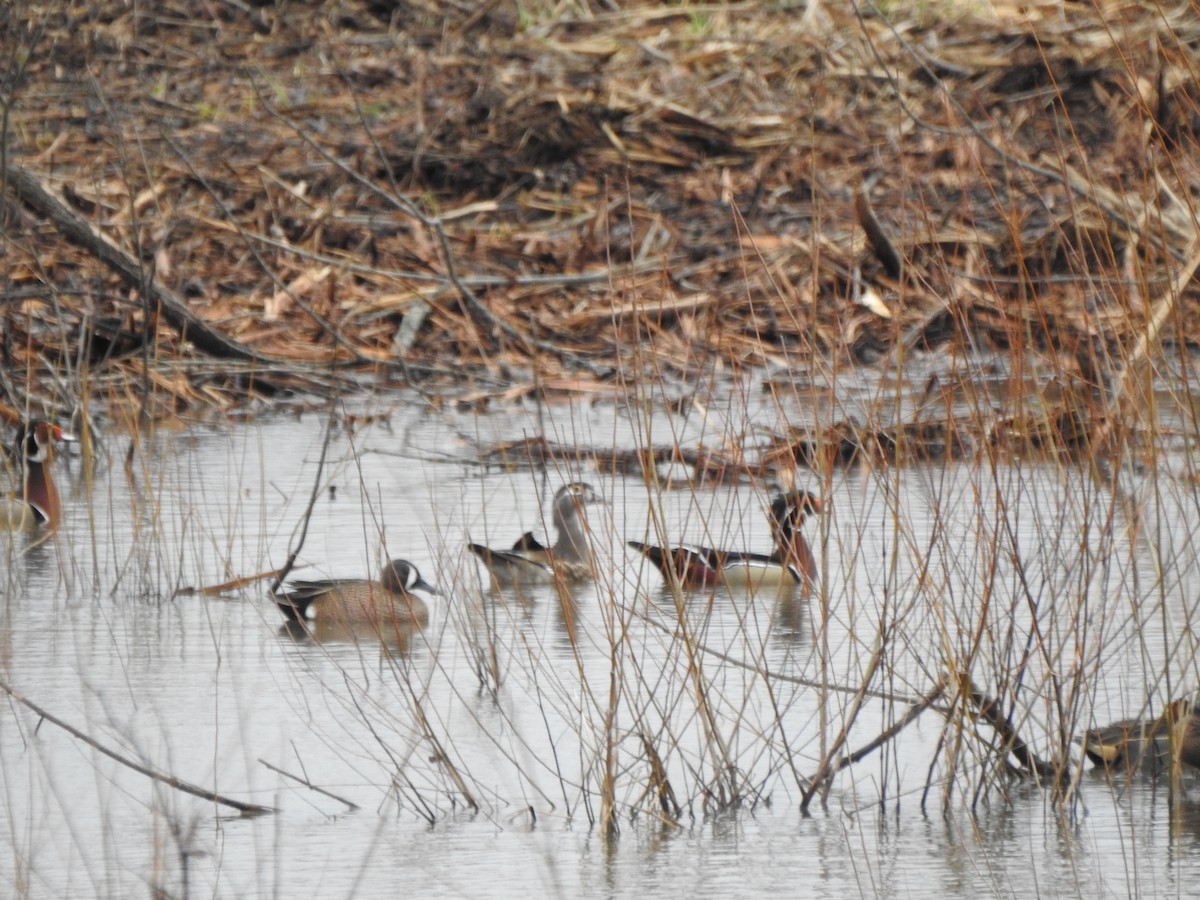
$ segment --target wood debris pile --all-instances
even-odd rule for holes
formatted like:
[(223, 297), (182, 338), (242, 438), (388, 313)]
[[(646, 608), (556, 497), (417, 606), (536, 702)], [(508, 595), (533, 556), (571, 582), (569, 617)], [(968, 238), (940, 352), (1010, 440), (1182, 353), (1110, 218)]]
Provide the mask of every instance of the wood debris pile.
[[(1116, 368), (1176, 282), (1185, 286), (1160, 337), (1181, 346), (1200, 334), (1200, 294), (1185, 268), (1197, 245), (1200, 19), (1185, 4), (1055, 3), (902, 11), (902, 19), (828, 6), (751, 2), (685, 7), (578, 2), (539, 21), (535, 5), (422, 2), (130, 3), (104, 0), (5, 6), (6, 166), (19, 166), (106, 240), (141, 262), (139, 280), (121, 276), (7, 183), (0, 254), (5, 400), (59, 404), (81, 383), (117, 404), (150, 392), (162, 408), (241, 406), (248, 390), (333, 383), (351, 376), (498, 391), (518, 383), (587, 391), (646, 377), (687, 379), (712, 367), (799, 366), (816, 357), (867, 365), (896, 350), (991, 349), (1044, 354), (1065, 377), (1095, 385)], [(187, 338), (186, 315), (248, 352), (236, 362)], [(165, 318), (151, 280), (171, 291), (180, 306)]]

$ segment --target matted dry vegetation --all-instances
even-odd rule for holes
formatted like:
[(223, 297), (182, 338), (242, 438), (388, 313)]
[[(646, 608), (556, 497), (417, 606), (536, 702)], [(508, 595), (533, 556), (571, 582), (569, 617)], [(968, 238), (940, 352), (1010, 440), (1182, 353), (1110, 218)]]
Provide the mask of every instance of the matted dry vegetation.
[[(1200, 18), (1190, 3), (943, 4), (893, 8), (757, 2), (672, 6), (606, 3), (412, 2), (256, 3), (170, 1), (9, 4), (3, 10), (6, 179), (3, 214), (4, 399), (15, 408), (72, 408), (80, 391), (135, 408), (149, 394), (151, 411), (244, 405), (248, 389), (320, 385), (363, 376), (474, 391), (607, 390), (630, 379), (687, 377), (713, 367), (871, 363), (893, 352), (985, 348), (1038, 353), (1063, 380), (1095, 393), (1148, 336), (1183, 345), (1200, 332), (1195, 281)], [(69, 210), (140, 263), (120, 276), (60, 220)], [(29, 178), (45, 186), (49, 200), (30, 204)]]
[[(710, 480), (878, 458), (963, 456), (994, 441), (1070, 452), (1109, 440), (1146, 367), (1198, 336), (1200, 19), (1193, 7), (1144, 4), (939, 5), (938, 11), (768, 3), (620, 7), (617, 3), (370, 2), (248, 4), (243, 0), (129, 2), (13, 4), (0, 10), (4, 156), (0, 413), (252, 411), (287, 390), (303, 397), (401, 383), (467, 403), (563, 391), (678, 397), (701, 374), (767, 369), (780, 390), (865, 365), (903, 373), (913, 353), (953, 360), (981, 350), (1009, 354), (1006, 378), (1037, 401), (955, 415), (953, 374), (910, 405), (934, 412), (773, 435), (747, 454), (733, 425), (706, 447), (579, 448), (536, 436), (489, 447), (485, 463), (580, 458), (625, 475), (680, 462)], [(1071, 737), (1107, 663), (1125, 653), (1159, 659), (1139, 625), (1172, 614), (1166, 578), (1143, 590), (1106, 493), (1078, 490), (1078, 504), (1033, 504), (1019, 539), (1000, 481), (962, 501), (945, 483), (929, 489), (929, 535), (897, 504), (824, 522), (824, 587), (804, 609), (821, 677), (765, 669), (747, 618), (728, 652), (707, 646), (677, 588), (641, 605), (640, 571), (617, 564), (599, 580), (605, 664), (624, 668), (581, 712), (564, 702), (584, 759), (580, 811), (613, 832), (621, 812), (657, 806), (664, 821), (760, 799), (742, 767), (792, 772), (805, 809), (843, 767), (872, 753), (931, 708), (949, 723), (934, 755), (953, 774), (981, 760), (980, 788), (1016, 773), (1067, 789)], [(525, 652), (523, 614), (448, 604), (473, 654), (479, 689), (500, 691), (503, 657), (528, 659), (529, 674), (566, 698), (589, 690), (571, 604), (554, 599), (575, 664), (558, 669)], [(813, 770), (802, 772), (778, 707), (761, 726), (743, 716), (756, 681), (850, 696), (840, 721), (821, 704)], [(492, 773), (461, 775), (403, 674), (437, 798), (428, 808), (448, 810)], [(1158, 672), (1144, 664), (1145, 692), (1169, 695), (1195, 666), (1189, 617)], [(876, 739), (854, 747), (849, 730), (871, 699), (889, 705)], [(747, 673), (747, 688), (704, 685), (704, 657)], [(974, 760), (959, 748), (982, 722), (996, 739)], [(773, 611), (781, 630), (800, 632), (800, 607), (786, 598)], [(129, 553), (162, 554), (167, 526)], [(688, 735), (693, 714), (708, 723), (694, 758)], [(662, 479), (646, 478), (646, 502), (659, 508)], [(836, 580), (841, 563), (882, 574)], [(1161, 568), (1183, 583), (1191, 568), (1171, 558)], [(965, 526), (937, 506), (975, 507)], [(323, 449), (305, 522), (322, 485)], [(679, 533), (655, 511), (663, 542)], [(641, 729), (666, 709), (659, 736)], [(946, 809), (960, 787), (944, 777)], [(206, 592), (240, 588), (232, 577)]]

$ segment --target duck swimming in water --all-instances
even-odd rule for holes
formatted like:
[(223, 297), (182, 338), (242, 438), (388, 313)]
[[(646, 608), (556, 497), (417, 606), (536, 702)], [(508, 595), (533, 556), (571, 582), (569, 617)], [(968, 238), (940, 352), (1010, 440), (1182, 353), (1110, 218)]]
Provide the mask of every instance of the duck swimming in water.
[(1101, 728), (1087, 731), (1078, 741), (1089, 760), (1112, 771), (1137, 770), (1152, 774), (1161, 774), (1169, 769), (1172, 759), (1172, 744), (1181, 764), (1200, 769), (1200, 705), (1190, 700), (1178, 699), (1171, 702), (1160, 717), (1149, 719), (1125, 719)]
[(555, 542), (548, 547), (542, 545), (527, 532), (508, 550), (493, 549), (472, 542), (467, 548), (484, 562), (495, 586), (549, 584), (556, 580), (581, 581), (592, 575), (592, 557), (587, 535), (587, 507), (604, 503), (603, 499), (588, 483), (574, 482), (565, 485), (556, 492), (552, 502), (552, 521), (556, 534)]
[(823, 512), (821, 500), (811, 492), (795, 490), (779, 495), (773, 499), (770, 508), (770, 521), (776, 547), (772, 554), (723, 550), (700, 546), (682, 545), (670, 549), (630, 540), (628, 545), (645, 555), (669, 580), (673, 577), (683, 588), (697, 588), (721, 582), (735, 586), (754, 588), (768, 586), (789, 588), (800, 587), (808, 594), (816, 585), (818, 577), (815, 556), (800, 530), (805, 517)]
[(273, 595), (273, 600), (290, 622), (306, 626), (314, 622), (344, 625), (395, 626), (423, 626), (428, 620), (428, 609), (423, 600), (412, 593), (419, 590), (438, 595), (437, 588), (425, 581), (412, 563), (401, 559), (393, 559), (385, 566), (380, 581), (365, 579), (338, 579), (314, 581), (291, 580)]
[(14, 451), (22, 467), (22, 488), (18, 495), (0, 498), (0, 531), (13, 532), (24, 532), (42, 529), (51, 531), (57, 528), (61, 517), (61, 504), (51, 469), (56, 442), (75, 441), (74, 437), (64, 432), (60, 427), (41, 420), (36, 420), (20, 427)]

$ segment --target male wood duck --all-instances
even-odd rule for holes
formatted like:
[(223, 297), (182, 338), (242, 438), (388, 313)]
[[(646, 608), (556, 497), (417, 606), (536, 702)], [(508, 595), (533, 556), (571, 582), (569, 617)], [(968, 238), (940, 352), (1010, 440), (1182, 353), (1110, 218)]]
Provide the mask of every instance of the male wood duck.
[(0, 498), (0, 532), (33, 531), (38, 529), (55, 530), (60, 522), (61, 506), (57, 489), (52, 476), (51, 467), (56, 442), (77, 440), (55, 425), (38, 420), (20, 427), (14, 451), (22, 468), (22, 490), (15, 496)]
[(721, 569), (710, 561), (718, 551), (700, 547), (679, 546), (671, 548), (665, 548), (630, 540), (626, 544), (642, 553), (662, 574), (664, 578), (670, 583), (672, 571), (681, 588), (699, 588), (719, 583), (722, 576)]
[(670, 580), (672, 572), (681, 587), (694, 588), (710, 585), (722, 581), (733, 586), (758, 587), (772, 586), (791, 587), (802, 585), (806, 593), (815, 586), (818, 576), (815, 558), (800, 529), (806, 515), (822, 513), (823, 509), (820, 498), (806, 491), (791, 491), (773, 498), (770, 509), (770, 521), (777, 550), (769, 554), (724, 550), (687, 545), (671, 548), (664, 548), (629, 540), (628, 545), (642, 553)]
[(1171, 761), (1173, 728), (1175, 733), (1175, 751), (1183, 765), (1200, 768), (1200, 705), (1186, 699), (1179, 699), (1171, 702), (1160, 717), (1144, 720), (1132, 719), (1122, 720), (1102, 728), (1088, 731), (1079, 739), (1085, 754), (1093, 763), (1113, 771), (1138, 770), (1152, 774), (1160, 774), (1169, 768)]
[(557, 536), (552, 546), (543, 546), (528, 531), (507, 550), (491, 549), (471, 542), (467, 548), (484, 562), (496, 586), (528, 585), (553, 582), (557, 577), (569, 581), (579, 581), (591, 577), (591, 552), (586, 533), (587, 525), (586, 506), (605, 503), (603, 499), (590, 485), (580, 482), (565, 484), (556, 493), (552, 502), (552, 522)]
[(395, 626), (419, 626), (428, 622), (428, 610), (425, 603), (411, 592), (419, 590), (435, 595), (440, 593), (437, 588), (424, 580), (414, 565), (405, 560), (395, 559), (384, 566), (380, 582), (367, 579), (341, 579), (314, 581), (292, 580), (272, 596), (274, 601), (290, 622), (302, 625), (314, 623), (341, 625), (365, 625), (384, 628)]

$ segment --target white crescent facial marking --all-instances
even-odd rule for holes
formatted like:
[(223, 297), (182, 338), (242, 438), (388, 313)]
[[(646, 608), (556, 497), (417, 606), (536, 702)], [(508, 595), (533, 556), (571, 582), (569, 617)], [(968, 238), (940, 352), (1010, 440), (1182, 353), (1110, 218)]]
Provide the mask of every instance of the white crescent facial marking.
[(26, 443), (25, 454), (27, 461), (34, 463), (43, 463), (47, 461), (49, 449), (49, 442), (43, 443), (39, 436), (38, 431), (35, 429), (29, 433)]
[(410, 590), (415, 586), (419, 579), (419, 575), (414, 567), (407, 565), (404, 566), (405, 574), (404, 586), (406, 590)]

